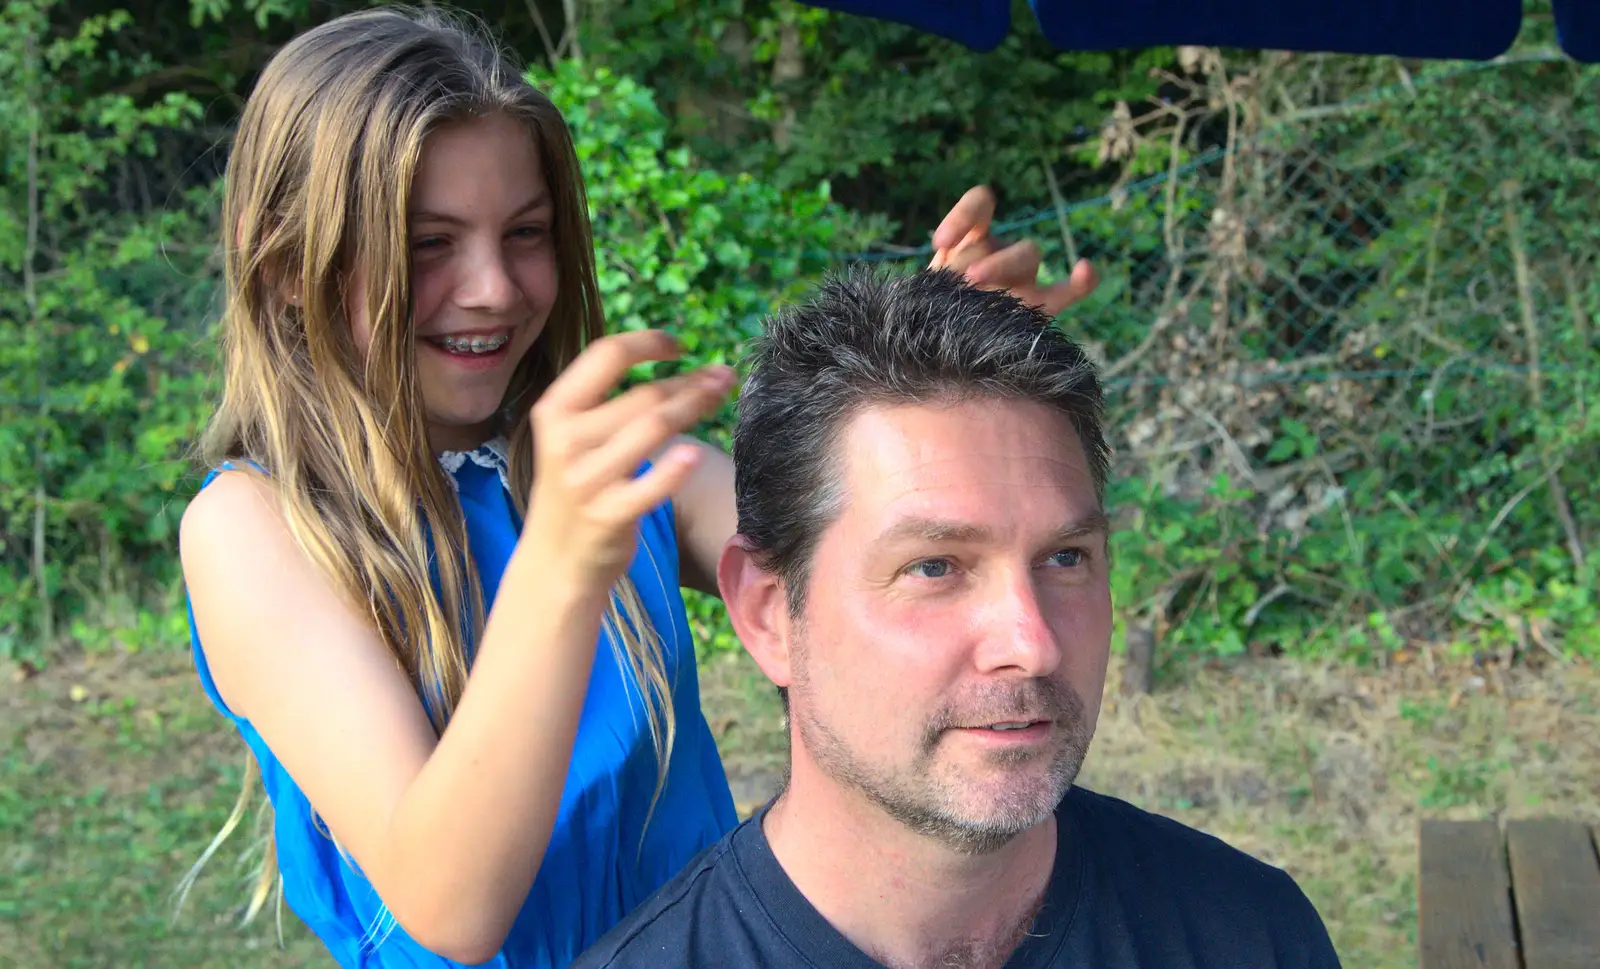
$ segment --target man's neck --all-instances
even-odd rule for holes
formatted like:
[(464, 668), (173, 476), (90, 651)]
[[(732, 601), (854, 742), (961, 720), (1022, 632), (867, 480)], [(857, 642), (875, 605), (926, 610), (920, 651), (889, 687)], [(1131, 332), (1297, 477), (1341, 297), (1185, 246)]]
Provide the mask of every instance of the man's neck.
[(856, 947), (893, 969), (921, 969), (925, 966), (959, 966), (963, 969), (995, 969), (1004, 963), (1028, 929), (1042, 901), (1055, 863), (1057, 830), (1053, 815), (994, 852), (976, 856), (964, 854), (911, 831), (853, 790), (843, 789), (808, 765), (797, 764), (789, 787), (765, 816), (764, 831), (778, 862), (806, 899)]

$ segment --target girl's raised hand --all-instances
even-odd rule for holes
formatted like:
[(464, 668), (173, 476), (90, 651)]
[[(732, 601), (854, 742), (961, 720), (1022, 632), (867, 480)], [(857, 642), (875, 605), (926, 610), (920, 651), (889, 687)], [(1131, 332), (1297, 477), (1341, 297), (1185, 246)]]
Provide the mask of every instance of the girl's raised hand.
[(1046, 315), (1055, 316), (1092, 293), (1098, 284), (1098, 276), (1090, 262), (1081, 259), (1072, 267), (1068, 279), (1050, 286), (1041, 286), (1037, 281), (1042, 259), (1040, 247), (1029, 239), (1004, 246), (990, 234), (997, 198), (987, 186), (978, 186), (966, 192), (942, 221), (933, 236), (935, 251), (929, 269), (945, 268), (963, 274), (972, 284), (982, 288), (1009, 292), (1028, 304), (1039, 307)]
[(680, 443), (664, 451), (645, 475), (636, 475), (641, 463), (715, 411), (735, 382), (732, 368), (717, 365), (636, 386), (615, 397), (610, 396), (634, 365), (679, 356), (677, 340), (661, 330), (645, 330), (609, 335), (592, 343), (558, 376), (531, 409), (535, 465), (528, 520), (522, 540), (540, 545), (543, 560), (582, 584), (603, 583), (608, 589), (627, 568), (635, 551), (637, 521), (676, 492), (700, 457), (698, 448)]

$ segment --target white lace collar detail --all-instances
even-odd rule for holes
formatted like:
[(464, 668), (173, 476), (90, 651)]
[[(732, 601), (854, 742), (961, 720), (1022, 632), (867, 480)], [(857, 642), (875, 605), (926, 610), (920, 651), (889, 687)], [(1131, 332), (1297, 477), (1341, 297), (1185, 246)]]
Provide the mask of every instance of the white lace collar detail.
[(437, 456), (453, 488), (460, 489), (455, 476), (468, 461), (478, 466), (496, 471), (508, 493), (510, 493), (508, 443), (503, 437), (498, 436), (473, 449), (465, 451), (443, 451)]

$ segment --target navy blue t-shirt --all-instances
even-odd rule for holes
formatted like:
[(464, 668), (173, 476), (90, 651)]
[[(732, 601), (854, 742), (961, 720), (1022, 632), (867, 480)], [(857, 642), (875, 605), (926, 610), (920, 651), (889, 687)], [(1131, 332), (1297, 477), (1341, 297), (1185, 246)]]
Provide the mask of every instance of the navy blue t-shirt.
[[(1058, 854), (1040, 914), (1004, 969), (1094, 966), (1098, 969), (1336, 969), (1340, 965), (1323, 922), (1305, 895), (1288, 875), (1208, 835), (1112, 798), (1074, 787), (1058, 806)], [(805, 899), (778, 863), (762, 830), (763, 810), (707, 850), (582, 956), (571, 969), (789, 969), (884, 969), (847, 940)]]

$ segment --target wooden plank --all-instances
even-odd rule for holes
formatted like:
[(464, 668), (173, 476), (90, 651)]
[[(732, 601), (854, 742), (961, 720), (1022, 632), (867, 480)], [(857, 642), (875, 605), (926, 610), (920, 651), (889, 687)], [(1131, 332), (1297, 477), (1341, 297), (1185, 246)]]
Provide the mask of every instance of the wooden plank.
[(1556, 820), (1527, 820), (1507, 823), (1507, 843), (1513, 880), (1515, 905), (1526, 969), (1593, 969), (1600, 966), (1600, 863), (1588, 828), (1576, 822)]
[(1520, 969), (1513, 926), (1509, 875), (1502, 836), (1497, 824), (1491, 821), (1459, 822), (1424, 820), (1419, 829), (1419, 944), (1421, 969)]

